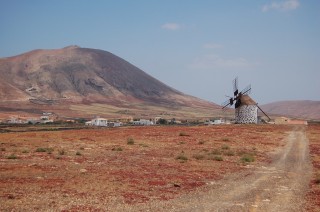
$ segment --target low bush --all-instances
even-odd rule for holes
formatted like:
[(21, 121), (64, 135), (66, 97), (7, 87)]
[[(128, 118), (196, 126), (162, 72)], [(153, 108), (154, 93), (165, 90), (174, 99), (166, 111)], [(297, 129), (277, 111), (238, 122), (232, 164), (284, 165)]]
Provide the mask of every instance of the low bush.
[(201, 160), (205, 159), (205, 156), (201, 154), (196, 154), (192, 156), (194, 157), (192, 158), (198, 159), (196, 160)]
[(222, 148), (224, 150), (229, 150), (231, 148), (227, 145), (222, 145), (221, 149)]
[(177, 156), (176, 159), (182, 161), (187, 161), (188, 160), (187, 156), (186, 156), (182, 154), (181, 154)]
[(63, 150), (59, 150), (59, 155), (65, 155), (66, 154), (65, 150), (61, 149)]
[(255, 160), (254, 156), (251, 154), (244, 154), (241, 158), (240, 160), (243, 162), (254, 162)]
[(114, 151), (122, 151), (124, 150), (120, 147), (115, 147), (111, 150)]
[(134, 139), (132, 138), (128, 138), (127, 140), (127, 144), (130, 145), (134, 145)]
[(200, 141), (199, 142), (199, 143), (197, 144), (202, 145), (206, 142), (202, 140)]
[(222, 156), (216, 156), (215, 155), (214, 160), (219, 161), (223, 161), (223, 160)]
[(185, 132), (181, 132), (180, 131), (179, 136), (187, 136), (189, 135)]
[(213, 150), (208, 154), (215, 155), (219, 155), (222, 153), (217, 149)]
[(229, 156), (234, 156), (236, 154), (232, 151), (230, 150), (225, 152), (224, 151), (224, 155)]
[(81, 152), (77, 151), (76, 154), (77, 156), (81, 156), (82, 155)]
[(36, 152), (46, 152), (46, 148), (38, 148), (37, 147)]
[(315, 181), (316, 184), (320, 184), (320, 174), (319, 172), (316, 176)]
[(38, 148), (37, 147), (36, 152), (48, 152), (46, 153), (50, 154), (55, 150), (52, 148)]
[(11, 154), (11, 155), (6, 158), (8, 159), (18, 159), (18, 158), (15, 154)]

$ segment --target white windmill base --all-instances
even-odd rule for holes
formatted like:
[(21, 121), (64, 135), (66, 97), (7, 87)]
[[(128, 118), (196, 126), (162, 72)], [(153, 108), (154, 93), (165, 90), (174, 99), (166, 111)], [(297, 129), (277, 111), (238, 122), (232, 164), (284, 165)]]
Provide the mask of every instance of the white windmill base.
[(243, 105), (235, 109), (235, 123), (245, 124), (249, 124), (252, 123), (257, 124), (257, 113), (258, 109), (256, 105)]

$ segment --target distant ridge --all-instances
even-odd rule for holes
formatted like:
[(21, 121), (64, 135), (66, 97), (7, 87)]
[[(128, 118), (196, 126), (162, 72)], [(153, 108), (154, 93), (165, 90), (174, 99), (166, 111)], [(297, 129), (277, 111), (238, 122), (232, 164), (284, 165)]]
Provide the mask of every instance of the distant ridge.
[(282, 101), (266, 104), (261, 106), (264, 111), (268, 113), (273, 114), (287, 116), (297, 118), (309, 119), (314, 120), (320, 120), (320, 101), (300, 100), (296, 101)]

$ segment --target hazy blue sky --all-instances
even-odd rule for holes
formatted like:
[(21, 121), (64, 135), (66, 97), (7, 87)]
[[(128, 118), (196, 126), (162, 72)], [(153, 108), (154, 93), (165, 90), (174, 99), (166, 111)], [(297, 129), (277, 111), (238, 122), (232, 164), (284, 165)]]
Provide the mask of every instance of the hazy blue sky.
[(232, 81), (235, 76), (239, 76), (239, 87), (243, 88), (251, 82), (252, 88), (252, 97), (260, 104), (281, 100), (320, 100), (320, 0), (167, 0), (22, 0), (0, 0), (0, 57), (12, 56), (35, 49), (54, 49), (72, 45), (109, 51), (125, 59), (161, 81), (181, 91), (219, 104), (225, 100), (225, 95), (232, 95)]

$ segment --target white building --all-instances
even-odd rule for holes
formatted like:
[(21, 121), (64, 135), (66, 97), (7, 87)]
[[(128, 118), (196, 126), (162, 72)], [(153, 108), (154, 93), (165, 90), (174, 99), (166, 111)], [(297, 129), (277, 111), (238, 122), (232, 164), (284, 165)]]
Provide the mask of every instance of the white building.
[(123, 125), (122, 122), (108, 122), (108, 127), (119, 127)]
[(92, 120), (85, 123), (85, 125), (94, 126), (108, 126), (108, 122), (107, 119), (101, 118), (94, 118), (96, 119), (92, 119)]
[(224, 124), (225, 122), (221, 119), (217, 119), (213, 121), (214, 126), (215, 125)]
[(140, 119), (139, 121), (133, 121), (133, 125), (146, 125), (144, 126), (154, 125), (154, 123), (152, 121), (144, 119)]

